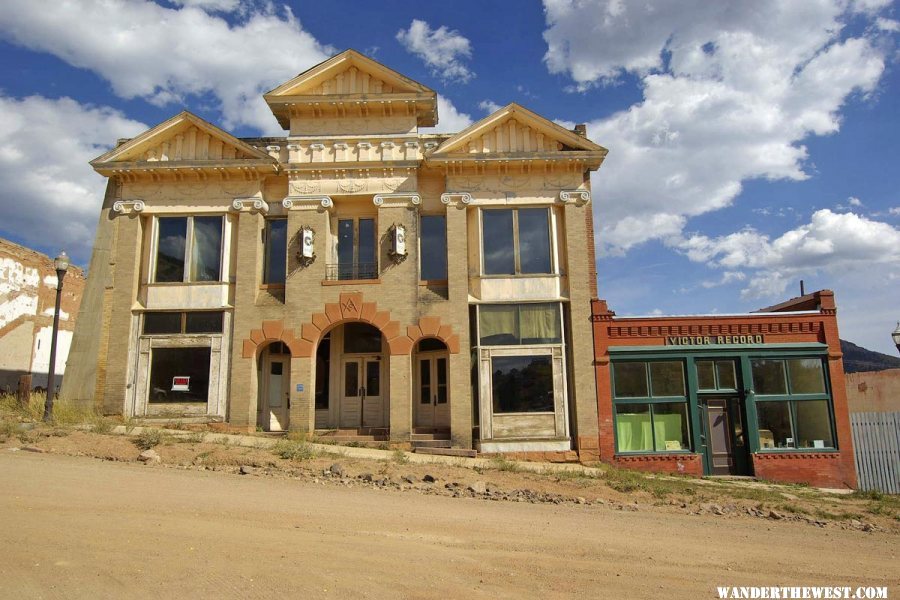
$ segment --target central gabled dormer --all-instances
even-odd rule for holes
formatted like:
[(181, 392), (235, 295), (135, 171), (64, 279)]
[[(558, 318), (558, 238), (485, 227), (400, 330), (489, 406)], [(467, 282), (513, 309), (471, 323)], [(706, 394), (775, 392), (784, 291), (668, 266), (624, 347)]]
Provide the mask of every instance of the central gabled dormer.
[(290, 130), (290, 137), (302, 136), (382, 134), (415, 134), (417, 127), (435, 126), (437, 119), (436, 92), (353, 50), (347, 50), (297, 76), (263, 95), (282, 127)]

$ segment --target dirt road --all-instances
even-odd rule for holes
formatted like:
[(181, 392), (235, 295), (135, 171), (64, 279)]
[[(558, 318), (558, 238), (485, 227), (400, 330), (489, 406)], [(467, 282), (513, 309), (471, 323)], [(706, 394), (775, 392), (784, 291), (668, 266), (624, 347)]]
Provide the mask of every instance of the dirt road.
[(447, 498), (372, 489), (317, 485), (313, 482), (103, 462), (92, 459), (9, 451), (0, 454), (0, 598), (248, 598), (295, 597), (530, 598), (534, 597), (713, 598), (716, 585), (889, 585), (891, 597), (900, 590), (897, 535), (819, 529), (795, 523), (767, 522), (756, 519), (710, 520), (695, 516), (616, 511), (604, 506), (561, 506)]

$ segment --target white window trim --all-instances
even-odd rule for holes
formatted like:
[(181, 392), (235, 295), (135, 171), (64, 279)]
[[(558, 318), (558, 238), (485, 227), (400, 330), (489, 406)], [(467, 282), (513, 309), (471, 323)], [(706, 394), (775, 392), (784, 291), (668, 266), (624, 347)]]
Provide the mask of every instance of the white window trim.
[[(478, 208), (479, 248), (479, 260), (480, 278), (527, 278), (556, 277), (560, 276), (560, 261), (557, 249), (558, 241), (556, 233), (557, 225), (556, 212), (552, 205), (526, 205), (522, 206), (495, 206)], [(522, 273), (520, 263), (519, 240), (518, 213), (519, 209), (536, 209), (538, 208), (546, 209), (548, 213), (548, 237), (550, 248), (550, 258), (551, 272), (545, 273)], [(499, 211), (508, 210), (513, 212), (513, 248), (515, 268), (516, 273), (506, 274), (487, 274), (485, 269), (484, 230), (483, 215), (485, 211)]]
[[(227, 265), (227, 241), (229, 230), (227, 216), (223, 213), (212, 213), (214, 214), (186, 215), (172, 214), (154, 215), (152, 227), (152, 244), (150, 259), (149, 283), (165, 285), (194, 284), (217, 284), (226, 283), (224, 275)], [(194, 230), (193, 221), (195, 216), (204, 217), (221, 217), (222, 223), (220, 246), (219, 250), (220, 254), (218, 279), (214, 281), (195, 281), (190, 278), (190, 264), (193, 245), (193, 234)], [(159, 218), (186, 218), (188, 223), (186, 232), (184, 266), (182, 282), (160, 282), (156, 281), (159, 244)]]

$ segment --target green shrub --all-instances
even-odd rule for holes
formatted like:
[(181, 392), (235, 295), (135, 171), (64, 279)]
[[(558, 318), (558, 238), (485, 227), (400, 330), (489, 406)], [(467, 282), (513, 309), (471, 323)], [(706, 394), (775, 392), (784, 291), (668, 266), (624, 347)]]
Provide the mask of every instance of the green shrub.
[(160, 431), (156, 429), (145, 429), (133, 439), (133, 443), (141, 450), (148, 450), (161, 444), (164, 439), (164, 434)]
[(305, 442), (300, 442), (287, 439), (281, 439), (272, 449), (273, 453), (285, 460), (298, 461), (304, 461), (314, 458), (316, 454), (312, 447)]

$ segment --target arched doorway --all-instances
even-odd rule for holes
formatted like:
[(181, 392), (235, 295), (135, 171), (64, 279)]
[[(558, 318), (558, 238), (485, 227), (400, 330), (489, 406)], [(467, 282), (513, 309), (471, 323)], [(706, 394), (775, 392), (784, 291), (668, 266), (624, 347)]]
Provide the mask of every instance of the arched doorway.
[(291, 354), (289, 347), (283, 342), (277, 341), (268, 344), (259, 352), (257, 365), (258, 369), (257, 426), (264, 431), (286, 431), (289, 426)]
[(416, 345), (413, 362), (414, 376), (414, 425), (416, 429), (439, 430), (450, 429), (449, 377), (449, 354), (447, 344), (436, 338), (429, 337), (421, 339)]
[(322, 337), (316, 352), (316, 415), (315, 420), (317, 429), (383, 429), (389, 426), (389, 399), (385, 356), (386, 344), (379, 329), (365, 322), (347, 322), (337, 326)]

